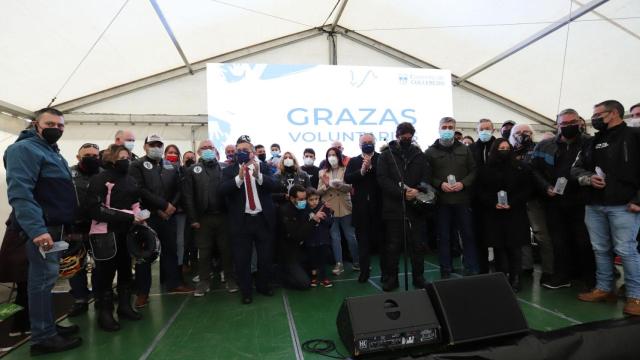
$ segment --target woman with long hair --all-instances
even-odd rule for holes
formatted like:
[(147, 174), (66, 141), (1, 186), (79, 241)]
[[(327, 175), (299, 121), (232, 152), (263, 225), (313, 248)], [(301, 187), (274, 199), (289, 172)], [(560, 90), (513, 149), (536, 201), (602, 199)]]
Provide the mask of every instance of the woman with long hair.
[(340, 275), (344, 270), (342, 255), (341, 237), (340, 228), (345, 235), (353, 261), (352, 268), (355, 271), (360, 271), (358, 253), (358, 246), (355, 234), (355, 230), (352, 224), (352, 208), (351, 195), (352, 185), (344, 183), (344, 178), (346, 167), (343, 161), (343, 154), (338, 148), (333, 147), (328, 149), (326, 153), (324, 166), (319, 173), (319, 179), (318, 192), (322, 195), (322, 199), (334, 212), (334, 221), (331, 228), (332, 247), (336, 264), (332, 271), (334, 275)]

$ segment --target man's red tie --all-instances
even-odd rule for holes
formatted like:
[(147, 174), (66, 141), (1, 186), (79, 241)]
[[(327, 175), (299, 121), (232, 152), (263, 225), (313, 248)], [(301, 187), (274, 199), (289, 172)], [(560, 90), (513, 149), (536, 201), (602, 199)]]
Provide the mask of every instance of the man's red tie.
[(256, 208), (255, 202), (252, 185), (251, 179), (250, 170), (248, 166), (244, 165), (245, 182), (245, 186), (246, 186), (249, 205), (250, 210), (255, 210)]

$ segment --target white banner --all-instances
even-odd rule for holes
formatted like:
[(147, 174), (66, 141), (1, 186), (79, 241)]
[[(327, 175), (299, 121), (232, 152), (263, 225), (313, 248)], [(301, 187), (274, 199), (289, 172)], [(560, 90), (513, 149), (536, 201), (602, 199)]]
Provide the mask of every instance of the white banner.
[(416, 137), (424, 151), (438, 136), (438, 122), (441, 117), (453, 115), (451, 76), (450, 71), (412, 68), (312, 65), (232, 64), (207, 64), (208, 111), (209, 136), (224, 157), (223, 149), (225, 145), (234, 144), (240, 135), (249, 135), (254, 145), (261, 144), (267, 148), (267, 154), (272, 143), (279, 143), (283, 152), (292, 150), (300, 162), (304, 149), (309, 147), (315, 149), (317, 159), (324, 159), (325, 152), (333, 141), (338, 140), (343, 143), (346, 155), (353, 156), (360, 154), (358, 139), (361, 133), (373, 133), (380, 144), (395, 139), (395, 127), (402, 122), (412, 122), (417, 130)]

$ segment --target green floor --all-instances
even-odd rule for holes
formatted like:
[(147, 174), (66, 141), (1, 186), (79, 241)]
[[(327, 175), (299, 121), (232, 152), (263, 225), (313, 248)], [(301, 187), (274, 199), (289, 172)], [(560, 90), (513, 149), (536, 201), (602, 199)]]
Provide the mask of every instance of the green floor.
[[(361, 284), (356, 281), (358, 275), (348, 269), (343, 275), (335, 278), (334, 288), (316, 288), (304, 292), (278, 289), (273, 297), (255, 296), (252, 305), (241, 305), (239, 294), (229, 294), (221, 288), (200, 299), (184, 295), (165, 295), (157, 293), (152, 295), (149, 306), (142, 311), (144, 320), (136, 322), (123, 322), (121, 331), (114, 333), (105, 333), (97, 328), (92, 305), (88, 314), (72, 319), (73, 323), (80, 325), (84, 343), (82, 347), (69, 352), (42, 357), (49, 359), (102, 359), (296, 359), (296, 355), (308, 359), (326, 358), (319, 355), (303, 352), (299, 345), (310, 339), (329, 339), (334, 341), (342, 353), (346, 355), (346, 350), (339, 341), (335, 324), (336, 314), (344, 298), (378, 293), (380, 289), (379, 277), (374, 277), (367, 283)], [(584, 322), (622, 317), (622, 301), (615, 304), (595, 304), (578, 302), (575, 298), (580, 288), (574, 288), (551, 291), (538, 287), (537, 272), (533, 278), (525, 281), (523, 290), (517, 296), (531, 328), (539, 330), (552, 330)], [(435, 256), (428, 256), (426, 271), (427, 279), (432, 281), (440, 278)], [(7, 360), (28, 358), (29, 346), (24, 345), (5, 356)]]

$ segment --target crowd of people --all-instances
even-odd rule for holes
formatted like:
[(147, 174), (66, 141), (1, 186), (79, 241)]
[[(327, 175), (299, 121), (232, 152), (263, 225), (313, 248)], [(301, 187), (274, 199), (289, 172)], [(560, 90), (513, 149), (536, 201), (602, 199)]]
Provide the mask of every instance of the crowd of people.
[[(17, 301), (26, 307), (14, 323), (13, 334), (31, 333), (32, 355), (67, 350), (81, 345), (77, 326), (63, 327), (54, 322), (51, 291), (64, 267), (75, 301), (69, 316), (85, 314), (91, 295), (95, 298), (98, 326), (105, 331), (119, 331), (123, 320), (142, 320), (140, 309), (148, 305), (152, 279), (151, 263), (159, 256), (159, 280), (164, 291), (203, 297), (210, 291), (214, 277), (219, 277), (230, 293), (239, 292), (242, 304), (252, 304), (254, 293), (273, 297), (275, 284), (298, 290), (333, 286), (332, 278), (348, 270), (358, 273), (358, 282), (370, 281), (372, 252), (378, 248), (383, 291), (393, 291), (399, 287), (399, 260), (404, 251), (410, 260), (412, 283), (416, 289), (427, 286), (424, 270), (426, 248), (437, 248), (441, 279), (456, 273), (466, 276), (494, 271), (504, 273), (515, 293), (522, 288), (521, 278), (533, 272), (532, 236), (539, 245), (541, 262), (540, 285), (550, 290), (582, 284), (578, 300), (590, 302), (616, 301), (614, 257), (618, 256), (624, 272), (625, 315), (640, 315), (640, 248), (637, 239), (640, 219), (640, 104), (634, 105), (626, 122), (624, 106), (612, 99), (595, 105), (590, 122), (597, 133), (590, 137), (585, 122), (575, 110), (567, 109), (557, 114), (557, 131), (536, 144), (531, 125), (505, 121), (498, 130), (489, 118), (477, 122), (477, 141), (457, 130), (455, 118), (445, 117), (438, 122), (439, 138), (425, 150), (416, 143), (413, 123), (397, 124), (396, 139), (377, 148), (374, 134), (362, 134), (359, 139), (361, 154), (348, 158), (340, 142), (334, 142), (316, 167), (316, 149), (305, 149), (300, 163), (295, 154), (273, 143), (268, 150), (245, 134), (219, 151), (209, 139), (201, 140), (196, 151), (184, 152), (152, 133), (144, 139), (144, 156), (132, 154), (136, 138), (131, 130), (117, 131), (113, 144), (102, 150), (90, 142), (79, 147), (75, 165), (69, 167), (57, 148), (64, 131), (64, 115), (52, 107), (38, 111), (32, 123), (7, 150), (3, 158), (7, 171), (8, 197), (12, 210), (1, 252), (3, 263), (29, 271), (11, 271), (11, 280), (19, 284)], [(84, 252), (52, 251), (63, 241), (86, 248), (92, 266), (90, 291)], [(198, 266), (194, 289), (184, 278), (185, 270)], [(462, 255), (462, 269), (453, 260)]]

